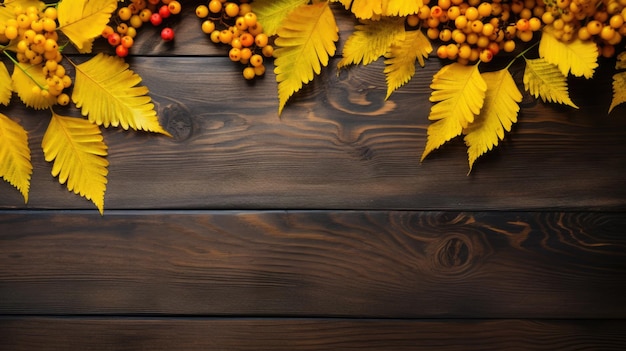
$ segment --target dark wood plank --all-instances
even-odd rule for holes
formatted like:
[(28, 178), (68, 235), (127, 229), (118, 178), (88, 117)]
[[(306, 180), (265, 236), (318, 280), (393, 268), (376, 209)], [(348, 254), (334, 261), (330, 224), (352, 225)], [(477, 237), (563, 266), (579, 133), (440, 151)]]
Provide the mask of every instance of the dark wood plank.
[[(271, 72), (263, 79), (251, 84), (244, 82), (237, 69), (225, 58), (199, 57), (135, 57), (131, 64), (150, 88), (163, 122), (175, 138), (116, 130), (105, 130), (105, 140), (109, 146), (110, 175), (105, 204), (106, 209), (415, 209), (419, 210), (558, 209), (626, 209), (626, 189), (623, 185), (626, 163), (626, 120), (622, 106), (609, 116), (605, 115), (610, 99), (610, 75), (599, 75), (598, 81), (572, 86), (572, 97), (583, 102), (580, 111), (536, 103), (525, 104), (520, 115), (520, 122), (499, 148), (480, 160), (469, 177), (464, 145), (458, 140), (436, 151), (421, 165), (419, 159), (425, 143), (431, 77), (439, 65), (433, 63), (386, 102), (382, 62), (337, 73), (333, 68), (295, 97), (280, 119), (277, 115), (276, 84)], [(34, 168), (29, 204), (25, 206), (18, 192), (5, 182), (0, 182), (0, 208), (65, 209), (95, 209), (89, 202), (70, 193), (50, 176), (51, 165), (44, 161), (40, 146), (50, 112), (33, 112), (15, 104), (4, 112), (24, 125), (29, 132)]]
[(13, 351), (32, 350), (118, 350), (122, 351), (147, 350), (306, 350), (463, 350), (622, 350), (626, 344), (626, 320), (577, 320), (573, 321), (551, 320), (378, 320), (305, 319), (183, 319), (40, 318), (0, 318), (0, 348)]
[(172, 211), (168, 212), (112, 212), (103, 217), (93, 212), (8, 212), (0, 214), (0, 314), (143, 314), (277, 316), (344, 316), (406, 318), (452, 317), (459, 318), (621, 318), (625, 317), (626, 275), (626, 217), (624, 213), (526, 212), (391, 212), (385, 211), (221, 212)]

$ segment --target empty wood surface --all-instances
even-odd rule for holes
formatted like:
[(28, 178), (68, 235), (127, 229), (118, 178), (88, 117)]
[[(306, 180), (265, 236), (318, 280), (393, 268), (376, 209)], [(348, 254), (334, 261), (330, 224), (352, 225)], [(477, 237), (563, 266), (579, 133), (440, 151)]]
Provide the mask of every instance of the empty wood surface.
[(208, 212), (134, 212), (123, 211), (105, 214), (64, 212), (6, 212), (2, 214), (0, 245), (0, 314), (175, 314), (192, 315), (376, 317), (383, 318), (619, 318), (625, 316), (626, 277), (626, 218), (620, 213), (479, 212), (473, 213), (384, 211)]
[[(37, 350), (108, 350), (125, 351), (148, 350), (183, 350), (187, 351), (224, 350), (247, 350), (251, 351), (270, 350), (427, 350), (464, 351), (471, 350), (490, 351), (515, 350), (622, 350), (626, 339), (626, 323), (622, 321), (556, 320), (438, 320), (380, 320), (306, 319), (246, 319), (130, 318), (122, 321), (109, 318), (10, 318), (0, 318), (0, 325), (7, 333), (0, 340), (0, 348), (16, 351)], [(54, 342), (50, 343), (52, 334)]]
[[(34, 168), (29, 203), (8, 183), (0, 181), (0, 350), (480, 350), (621, 350), (626, 348), (626, 106), (619, 106), (610, 114), (612, 61), (603, 61), (593, 80), (570, 79), (570, 94), (579, 109), (543, 103), (524, 94), (518, 122), (496, 149), (479, 159), (470, 175), (463, 140), (455, 140), (418, 162), (426, 141), (431, 78), (443, 64), (432, 57), (410, 82), (385, 100), (384, 62), (336, 71), (337, 56), (317, 79), (291, 98), (281, 117), (277, 115), (276, 81), (270, 66), (265, 77), (250, 83), (241, 78), (241, 67), (227, 60), (225, 48), (214, 46), (200, 30), (192, 2), (184, 3), (185, 15), (173, 21), (177, 40), (163, 44), (154, 29), (142, 29), (128, 61), (149, 89), (161, 121), (173, 137), (116, 129), (103, 129), (110, 165), (103, 217), (90, 202), (71, 193), (51, 175), (40, 146), (51, 112), (26, 109), (18, 100), (1, 110), (28, 130)], [(334, 3), (341, 33), (338, 55), (354, 21)], [(80, 116), (72, 106), (54, 110), (65, 115)], [(523, 91), (519, 64), (511, 68)], [(89, 56), (73, 54), (68, 58), (80, 63)]]

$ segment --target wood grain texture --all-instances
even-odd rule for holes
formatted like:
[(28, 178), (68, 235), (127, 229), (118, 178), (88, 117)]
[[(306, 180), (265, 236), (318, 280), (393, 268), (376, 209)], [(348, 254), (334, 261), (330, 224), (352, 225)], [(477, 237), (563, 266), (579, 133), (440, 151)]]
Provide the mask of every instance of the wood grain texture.
[[(29, 204), (7, 182), (0, 182), (0, 350), (386, 350), (622, 350), (626, 348), (626, 186), (626, 104), (606, 115), (611, 98), (612, 61), (603, 61), (593, 80), (570, 79), (570, 95), (580, 109), (544, 104), (525, 95), (517, 124), (497, 149), (480, 159), (469, 176), (463, 141), (456, 140), (434, 152), (420, 165), (419, 158), (426, 141), (431, 77), (443, 64), (433, 56), (411, 81), (385, 101), (384, 62), (337, 71), (335, 66), (355, 20), (333, 3), (340, 30), (339, 50), (321, 76), (291, 98), (282, 116), (277, 115), (276, 81), (270, 65), (265, 77), (250, 83), (241, 79), (241, 67), (226, 58), (226, 48), (213, 45), (201, 31), (192, 9), (203, 0), (184, 2), (184, 15), (170, 22), (176, 32), (175, 42), (162, 43), (155, 28), (142, 28), (128, 61), (149, 89), (161, 121), (173, 138), (114, 129), (104, 130), (110, 164), (104, 216), (100, 216), (91, 203), (71, 193), (50, 176), (51, 165), (44, 161), (40, 146), (51, 112), (27, 109), (16, 99), (2, 111), (28, 130), (34, 168)], [(80, 117), (77, 109), (54, 108), (60, 114)], [(68, 57), (79, 64), (89, 57), (73, 53)], [(521, 83), (521, 66), (513, 65), (511, 71)], [(95, 48), (113, 51), (100, 39)]]
[(113, 212), (102, 217), (91, 212), (26, 212), (6, 211), (0, 218), (0, 315), (34, 314), (255, 316), (409, 318), (617, 318), (625, 317), (626, 275), (626, 216), (622, 213), (558, 212), (449, 212), (367, 211), (225, 212), (221, 211)]
[[(266, 77), (249, 84), (241, 78), (241, 67), (226, 58), (226, 49), (215, 45), (199, 30), (200, 22), (192, 13), (197, 0), (184, 5), (185, 13), (171, 23), (177, 34), (175, 42), (163, 43), (154, 28), (142, 28), (128, 61), (150, 89), (163, 125), (175, 138), (116, 130), (105, 130), (105, 140), (109, 146), (109, 178), (105, 209), (303, 209), (524, 210), (559, 209), (626, 210), (626, 188), (622, 185), (626, 167), (626, 107), (621, 105), (610, 115), (606, 115), (611, 97), (611, 61), (603, 61), (593, 81), (571, 80), (570, 93), (579, 110), (539, 102), (526, 96), (519, 117), (520, 121), (496, 150), (481, 158), (469, 176), (465, 146), (458, 139), (436, 151), (420, 165), (419, 158), (425, 144), (431, 79), (442, 63), (434, 58), (387, 101), (382, 59), (371, 65), (336, 71), (336, 57), (321, 75), (291, 99), (282, 117), (277, 116), (276, 82), (270, 64)], [(20, 193), (5, 182), (0, 182), (0, 209), (94, 209), (89, 202), (72, 194), (50, 176), (51, 165), (43, 160), (40, 144), (50, 117), (49, 111), (32, 111), (16, 101), (3, 112), (27, 128), (34, 167), (29, 203), (24, 205)], [(355, 21), (335, 3), (334, 10), (341, 32), (337, 57)], [(79, 116), (72, 107), (57, 112)], [(101, 40), (96, 43), (97, 51), (107, 47)], [(78, 63), (88, 56), (70, 55)], [(512, 69), (520, 83), (520, 66)]]
[(210, 350), (386, 350), (402, 351), (407, 350), (484, 351), (519, 350), (622, 350), (626, 344), (626, 320), (577, 320), (573, 321), (553, 320), (455, 320), (443, 321), (421, 320), (353, 320), (331, 319), (187, 319), (183, 318), (161, 319), (150, 319), (138, 318), (119, 320), (107, 318), (11, 318), (0, 318), (0, 348), (15, 351), (40, 350), (86, 350), (95, 351), (114, 350), (118, 351), (161, 350), (199, 351)]
[[(519, 123), (498, 149), (480, 159), (469, 176), (465, 148), (459, 139), (435, 152), (420, 165), (419, 159), (426, 137), (430, 77), (439, 68), (437, 63), (430, 64), (417, 77), (386, 101), (382, 62), (337, 73), (332, 68), (293, 99), (281, 117), (277, 117), (276, 84), (272, 73), (252, 84), (245, 83), (236, 69), (225, 57), (134, 57), (131, 64), (151, 90), (163, 123), (175, 138), (113, 129), (105, 131), (105, 140), (109, 146), (109, 180), (104, 209), (413, 209), (417, 210), (584, 209), (624, 209), (626, 196), (623, 177), (626, 171), (626, 120), (621, 106), (610, 116), (605, 115), (610, 99), (610, 76), (600, 75), (594, 83), (580, 84), (572, 88), (573, 100), (585, 98), (580, 111), (530, 102), (521, 110)], [(44, 161), (40, 146), (49, 118), (49, 112), (33, 112), (15, 104), (5, 113), (22, 123), (29, 132), (34, 167), (29, 204), (25, 206), (18, 192), (5, 182), (0, 183), (0, 208), (49, 209), (94, 209), (89, 202), (70, 193), (50, 176), (51, 165)]]

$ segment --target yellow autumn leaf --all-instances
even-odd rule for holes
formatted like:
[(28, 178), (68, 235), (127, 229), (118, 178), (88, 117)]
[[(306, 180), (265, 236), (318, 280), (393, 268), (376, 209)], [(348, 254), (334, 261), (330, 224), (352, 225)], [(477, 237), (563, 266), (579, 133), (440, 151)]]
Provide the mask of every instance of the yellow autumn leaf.
[(8, 106), (10, 102), (12, 94), (12, 79), (4, 62), (0, 62), (0, 104)]
[(546, 25), (543, 30), (539, 44), (539, 56), (543, 58), (548, 62), (556, 65), (561, 71), (564, 76), (567, 76), (569, 72), (578, 77), (583, 76), (590, 79), (598, 65), (597, 61), (599, 53), (597, 45), (592, 41), (583, 41), (577, 38), (570, 42), (565, 43), (557, 39), (554, 34), (554, 29), (552, 25)]
[(323, 2), (310, 5), (303, 5), (293, 10), (285, 20), (278, 31), (278, 37), (275, 41), (277, 48), (274, 52), (275, 59), (274, 63), (276, 78), (278, 85), (279, 107), (279, 115), (287, 101), (293, 94), (301, 89), (303, 85), (311, 81), (315, 74), (321, 73), (321, 68), (327, 66), (330, 56), (334, 55), (336, 50), (335, 43), (338, 39), (338, 28), (333, 14), (327, 2)]
[(479, 114), (484, 102), (487, 86), (478, 69), (477, 65), (468, 66), (460, 63), (453, 63), (443, 67), (434, 75), (431, 87), (433, 91), (429, 100), (436, 104), (432, 106), (429, 116), (429, 120), (437, 121), (428, 126), (427, 137), (427, 142), (421, 158), (422, 161), (431, 152), (453, 138), (461, 134), (464, 128), (474, 121), (475, 115)]
[(117, 10), (117, 0), (63, 0), (58, 3), (58, 16), (59, 28), (70, 40), (81, 53), (87, 53), (91, 52), (93, 40), (101, 35), (103, 30), (108, 23), (112, 13)]
[(621, 70), (622, 69), (626, 69), (626, 51), (622, 51), (624, 52), (621, 52), (617, 55), (615, 69)]
[(404, 18), (396, 17), (385, 17), (378, 21), (366, 20), (360, 20), (361, 24), (355, 25), (355, 31), (348, 37), (342, 51), (342, 58), (338, 64), (339, 68), (354, 64), (361, 64), (366, 65), (375, 61), (386, 53), (391, 44), (399, 40), (404, 39), (405, 33), (405, 22)]
[(46, 162), (54, 161), (51, 172), (52, 176), (57, 177), (61, 184), (65, 184), (69, 190), (93, 202), (102, 215), (104, 208), (104, 197), (106, 189), (108, 170), (107, 147), (103, 140), (100, 128), (96, 125), (82, 118), (66, 117), (54, 113), (42, 141), (42, 146)]
[(386, 99), (397, 89), (409, 81), (415, 73), (415, 61), (417, 60), (422, 67), (425, 65), (424, 57), (426, 59), (433, 49), (431, 43), (421, 30), (414, 30), (412, 31), (407, 31), (404, 38), (396, 42), (392, 43), (385, 55), (386, 59), (385, 62), (386, 66), (384, 72), (386, 76), (387, 87), (387, 92)]
[(42, 9), (46, 6), (44, 2), (37, 0), (5, 0), (0, 7), (0, 22), (5, 23), (7, 20), (15, 18), (15, 10), (18, 6), (24, 9), (28, 7), (33, 6), (37, 7), (38, 9)]
[(416, 14), (423, 5), (423, 0), (385, 0), (386, 6), (387, 7), (383, 7), (383, 16), (399, 16), (404, 17), (411, 14)]
[(42, 65), (15, 64), (12, 76), (13, 89), (24, 104), (29, 107), (39, 110), (47, 108), (55, 104), (56, 102), (56, 97), (52, 95), (49, 95), (45, 97), (41, 94), (41, 87), (45, 87), (46, 83), (46, 77), (44, 74)]
[(610, 107), (608, 112), (610, 113), (615, 107), (622, 103), (626, 102), (626, 72), (620, 72), (613, 75), (613, 81), (612, 85), (613, 91), (613, 95)]
[(569, 96), (568, 89), (567, 77), (563, 75), (556, 65), (548, 62), (543, 58), (529, 59), (525, 58), (526, 64), (523, 79), (525, 89), (536, 98), (540, 96), (544, 102), (554, 102), (571, 106), (571, 107), (578, 108), (572, 101)]
[(423, 6), (423, 0), (335, 0), (332, 2), (340, 2), (344, 6), (346, 10), (350, 10), (358, 19), (379, 19), (383, 16), (406, 16), (410, 14), (414, 14), (418, 12), (419, 8)]
[(120, 126), (126, 130), (130, 128), (137, 130), (142, 130), (170, 135), (159, 123), (156, 112), (149, 96), (147, 87), (138, 85), (141, 81), (141, 77), (129, 69), (129, 65), (121, 58), (107, 55), (101, 53), (87, 61), (76, 66), (76, 74), (74, 88), (72, 94), (72, 99), (83, 115), (88, 117), (89, 121), (105, 127), (114, 126)]
[(513, 124), (517, 122), (517, 116), (520, 108), (518, 104), (522, 99), (522, 95), (518, 89), (515, 82), (507, 68), (498, 71), (485, 73), (481, 74), (487, 85), (487, 89), (483, 107), (473, 123), (466, 128), (464, 140), (468, 148), (468, 156), (470, 172), (476, 159), (497, 145), (504, 137), (504, 131), (509, 132)]
[(31, 156), (30, 149), (28, 145), (28, 136), (26, 131), (18, 124), (0, 112), (0, 176), (6, 181), (18, 189), (24, 198), (25, 203), (28, 203), (28, 198), (31, 176), (33, 168), (31, 162)]
[(258, 20), (262, 25), (264, 31), (268, 36), (272, 36), (276, 34), (283, 21), (289, 14), (293, 10), (302, 5), (308, 4), (309, 0), (256, 0), (251, 3), (253, 11), (257, 16)]

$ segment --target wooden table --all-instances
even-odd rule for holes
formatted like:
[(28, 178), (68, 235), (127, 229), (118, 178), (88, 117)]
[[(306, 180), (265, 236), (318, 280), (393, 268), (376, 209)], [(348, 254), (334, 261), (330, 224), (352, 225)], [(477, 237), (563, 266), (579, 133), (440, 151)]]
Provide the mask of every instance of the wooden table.
[[(265, 78), (249, 83), (241, 79), (240, 70), (199, 31), (199, 22), (188, 13), (174, 26), (178, 36), (173, 45), (162, 43), (154, 30), (141, 31), (129, 62), (150, 89), (163, 125), (174, 137), (112, 129), (104, 130), (110, 162), (104, 217), (88, 201), (73, 194), (51, 177), (39, 145), (49, 119), (49, 111), (34, 112), (17, 103), (1, 110), (28, 129), (34, 168), (29, 203), (24, 205), (20, 193), (5, 182), (0, 183), (0, 350), (473, 350), (580, 350), (620, 350), (626, 348), (626, 107), (621, 105), (609, 116), (611, 70), (599, 70), (593, 81), (571, 80), (571, 96), (581, 109), (542, 103), (526, 96), (514, 131), (496, 149), (480, 159), (469, 176), (464, 144), (459, 139), (434, 152), (422, 164), (418, 161), (425, 144), (431, 77), (442, 65), (432, 57), (412, 81), (386, 100), (382, 61), (337, 72), (335, 58), (323, 74), (294, 97), (278, 118), (275, 77), (269, 68)], [(352, 25), (344, 15), (342, 31)], [(340, 47), (348, 35), (342, 32)]]

